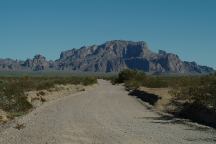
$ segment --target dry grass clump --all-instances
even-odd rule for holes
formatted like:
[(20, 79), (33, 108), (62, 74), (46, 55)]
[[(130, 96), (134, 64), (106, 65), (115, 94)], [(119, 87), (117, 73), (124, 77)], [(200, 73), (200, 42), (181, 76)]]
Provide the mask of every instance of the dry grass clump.
[(14, 128), (18, 130), (24, 129), (26, 127), (24, 123), (19, 124), (21, 123), (17, 123), (15, 127)]
[[(83, 85), (90, 85), (96, 83), (97, 81), (95, 77), (80, 77), (76, 76), (72, 77), (30, 77), (24, 76), (26, 77), (0, 77), (0, 109), (1, 109), (14, 115), (27, 112), (28, 110), (32, 108), (32, 104), (27, 100), (27, 97), (26, 92), (31, 91), (35, 91), (33, 90), (40, 91), (36, 94), (40, 97), (46, 94), (43, 90), (49, 90), (55, 87), (55, 85), (64, 85), (68, 84)], [(41, 101), (45, 103), (46, 100), (42, 98)]]

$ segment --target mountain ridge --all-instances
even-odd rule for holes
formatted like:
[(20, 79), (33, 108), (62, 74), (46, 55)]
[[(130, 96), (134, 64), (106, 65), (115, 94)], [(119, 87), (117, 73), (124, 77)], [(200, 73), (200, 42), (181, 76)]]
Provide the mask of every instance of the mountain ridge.
[(99, 72), (118, 72), (122, 70), (127, 68), (140, 70), (151, 73), (165, 73), (188, 74), (203, 74), (215, 72), (213, 68), (207, 66), (203, 66), (199, 65), (195, 62), (189, 62), (181, 60), (178, 55), (161, 50), (158, 51), (158, 53), (152, 52), (145, 41), (137, 41), (139, 42), (120, 40), (114, 40), (112, 41), (108, 41), (100, 45), (84, 46), (78, 49), (75, 48), (61, 52), (59, 59), (52, 61), (53, 60), (48, 61), (45, 57), (39, 54), (34, 56), (34, 58), (22, 61), (10, 59), (0, 59), (0, 71), (42, 71), (49, 70), (66, 71)]

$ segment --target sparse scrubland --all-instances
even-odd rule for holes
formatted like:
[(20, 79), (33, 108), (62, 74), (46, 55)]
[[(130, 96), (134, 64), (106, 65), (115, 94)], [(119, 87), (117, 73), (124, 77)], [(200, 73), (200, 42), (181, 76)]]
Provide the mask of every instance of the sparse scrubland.
[(129, 90), (133, 90), (139, 88), (140, 86), (144, 86), (152, 88), (161, 88), (170, 86), (167, 84), (171, 83), (170, 78), (153, 76), (147, 76), (144, 72), (140, 71), (133, 70), (127, 69), (119, 73), (118, 77), (112, 80), (112, 83), (125, 83), (126, 88)]
[(97, 78), (102, 79), (111, 80), (113, 84), (120, 83), (124, 83), (126, 89), (130, 91), (130, 94), (138, 97), (147, 102), (148, 102), (156, 107), (163, 105), (163, 108), (159, 109), (171, 113), (178, 117), (188, 118), (194, 121), (199, 122), (211, 126), (216, 127), (216, 121), (215, 123), (216, 115), (216, 74), (195, 76), (160, 76), (148, 75), (143, 72), (139, 71), (126, 69), (119, 73), (118, 76), (113, 75), (109, 76), (49, 76), (10, 76), (12, 77), (4, 76), (0, 77), (0, 109), (8, 113), (11, 117), (22, 115), (29, 111), (33, 107), (32, 103), (28, 100), (29, 96), (27, 96), (29, 92), (35, 91), (38, 96), (42, 102), (45, 102), (44, 95), (53, 88), (57, 85), (65, 85), (69, 84), (76, 85), (83, 85), (85, 86), (93, 84), (97, 82)]
[(64, 77), (51, 77), (45, 76), (47, 77), (40, 76), (42, 77), (36, 77), (26, 76), (24, 77), (0, 77), (0, 109), (1, 109), (10, 114), (14, 116), (21, 115), (27, 112), (33, 107), (31, 103), (27, 100), (27, 95), (26, 93), (30, 91), (38, 91), (38, 95), (42, 95), (46, 94), (41, 90), (49, 90), (57, 85), (64, 85), (68, 84), (79, 85), (79, 84), (85, 86), (93, 84), (97, 82), (97, 79), (94, 77), (89, 77), (85, 76), (81, 77), (77, 76), (69, 77), (70, 76)]
[[(155, 88), (169, 88), (169, 95), (171, 95), (171, 98), (169, 102), (169, 106), (171, 105), (175, 107), (174, 109), (170, 110), (167, 109), (167, 111), (179, 117), (187, 118), (192, 120), (198, 122), (212, 126), (216, 128), (216, 121), (215, 123), (216, 115), (216, 74), (205, 75), (199, 76), (149, 76), (142, 72), (131, 70), (125, 70), (119, 73), (118, 77), (112, 80), (113, 83), (124, 83), (126, 88), (127, 89), (138, 95), (138, 93), (143, 93), (139, 89), (140, 87)], [(161, 98), (159, 95), (156, 101)]]

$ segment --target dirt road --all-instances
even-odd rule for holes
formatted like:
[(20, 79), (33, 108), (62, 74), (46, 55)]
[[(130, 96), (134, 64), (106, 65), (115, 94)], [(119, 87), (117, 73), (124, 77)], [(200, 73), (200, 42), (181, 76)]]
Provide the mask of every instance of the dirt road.
[(19, 120), (15, 123), (24, 124), (24, 128), (19, 130), (15, 128), (15, 124), (0, 133), (0, 144), (206, 144), (213, 144), (216, 140), (216, 135), (214, 130), (206, 128), (202, 129), (170, 120), (164, 119), (156, 113), (148, 109), (133, 97), (129, 96), (122, 86), (113, 86), (108, 82), (103, 80), (99, 80), (98, 86), (91, 90), (68, 96), (45, 104)]

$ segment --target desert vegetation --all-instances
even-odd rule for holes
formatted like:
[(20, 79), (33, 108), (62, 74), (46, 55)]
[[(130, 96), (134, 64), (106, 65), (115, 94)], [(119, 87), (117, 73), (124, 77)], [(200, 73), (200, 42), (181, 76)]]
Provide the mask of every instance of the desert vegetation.
[(171, 111), (168, 111), (178, 116), (191, 119), (195, 121), (203, 123), (212, 126), (216, 126), (216, 121), (215, 123), (216, 115), (216, 74), (205, 75), (197, 76), (154, 76), (146, 75), (145, 73), (133, 70), (127, 70), (121, 71), (117, 77), (111, 81), (114, 83), (124, 83), (126, 88), (131, 91), (137, 91), (138, 88), (143, 86), (149, 88), (168, 88), (170, 89), (169, 93), (172, 97), (170, 104), (175, 106), (175, 109)]
[(77, 84), (85, 85), (89, 85), (93, 84), (97, 81), (95, 77), (80, 77), (76, 76), (70, 77), (69, 76), (65, 77), (35, 77), (25, 76), (23, 77), (0, 77), (0, 109), (1, 109), (13, 115), (20, 115), (24, 113), (25, 113), (32, 108), (32, 107), (31, 103), (27, 100), (27, 97), (26, 92), (35, 90), (40, 92), (38, 92), (39, 96), (44, 94), (42, 90), (48, 90), (52, 88), (56, 85), (63, 84), (61, 85), (72, 84), (79, 85)]
[(118, 76), (118, 77), (112, 79), (112, 82), (113, 84), (118, 83), (125, 83), (126, 88), (129, 90), (133, 90), (139, 88), (140, 86), (144, 86), (152, 88), (157, 88), (168, 87), (168, 84), (170, 81), (168, 77), (167, 78), (165, 77), (151, 76), (147, 76), (144, 72), (140, 71), (133, 70), (127, 69), (122, 71), (121, 71)]
[(196, 77), (185, 77), (178, 79), (178, 81), (172, 84), (172, 88), (170, 92), (170, 93), (173, 97), (172, 103), (173, 101), (177, 107), (177, 108), (173, 113), (178, 116), (191, 119), (195, 121), (215, 127), (216, 127), (216, 121), (215, 123), (216, 115), (216, 76), (215, 74), (213, 75), (202, 76)]

